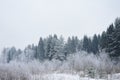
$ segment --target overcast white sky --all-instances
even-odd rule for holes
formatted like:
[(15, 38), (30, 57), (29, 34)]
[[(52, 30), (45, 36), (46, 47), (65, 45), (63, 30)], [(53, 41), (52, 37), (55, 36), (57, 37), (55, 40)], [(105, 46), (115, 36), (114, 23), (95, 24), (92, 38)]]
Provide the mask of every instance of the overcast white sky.
[(29, 44), (33, 44), (31, 43), (37, 44), (40, 36), (45, 37), (49, 35), (49, 34), (53, 34), (55, 33), (58, 35), (62, 35), (65, 37), (71, 36), (74, 35), (80, 37), (78, 38), (82, 38), (84, 34), (85, 35), (91, 36), (95, 33), (100, 33), (105, 30), (108, 26), (110, 24), (114, 21), (116, 17), (120, 17), (120, 0), (0, 0), (0, 49), (1, 51), (3, 47), (9, 47), (14, 46), (18, 48), (22, 48), (22, 49)]

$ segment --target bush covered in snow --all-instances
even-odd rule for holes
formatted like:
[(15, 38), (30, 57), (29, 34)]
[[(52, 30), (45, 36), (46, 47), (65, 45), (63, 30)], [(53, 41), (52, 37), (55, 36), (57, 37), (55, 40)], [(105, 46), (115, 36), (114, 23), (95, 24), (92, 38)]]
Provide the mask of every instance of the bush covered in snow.
[(31, 75), (39, 75), (55, 73), (62, 73), (77, 74), (82, 77), (88, 76), (89, 77), (93, 78), (97, 77), (102, 78), (106, 78), (109, 73), (109, 75), (120, 72), (120, 66), (118, 63), (117, 65), (113, 63), (109, 57), (106, 55), (108, 54), (103, 52), (98, 55), (90, 54), (84, 51), (80, 51), (80, 52), (73, 54), (69, 55), (66, 59), (65, 61), (55, 60), (54, 59), (50, 61), (48, 60), (46, 60), (42, 62), (36, 61), (38, 60), (33, 60), (28, 62), (20, 61), (12, 61), (9, 63), (0, 63), (0, 79), (3, 80), (3, 79), (10, 80), (10, 79), (14, 80), (18, 79), (23, 80), (27, 80), (29, 79)]

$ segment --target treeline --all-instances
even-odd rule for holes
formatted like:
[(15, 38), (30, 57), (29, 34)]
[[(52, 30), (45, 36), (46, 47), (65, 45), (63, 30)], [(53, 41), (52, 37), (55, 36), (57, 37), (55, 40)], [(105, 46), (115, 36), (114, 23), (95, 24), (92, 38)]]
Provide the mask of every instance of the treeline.
[(117, 18), (114, 23), (113, 23), (108, 27), (106, 31), (103, 31), (101, 35), (97, 35), (95, 34), (92, 39), (87, 37), (88, 36), (84, 36), (83, 43), (83, 50), (84, 50), (90, 53), (91, 52), (95, 54), (99, 54), (99, 52), (103, 51), (107, 52), (111, 59), (116, 59), (117, 61), (120, 57), (120, 18)]
[(98, 35), (94, 34), (94, 36), (92, 37), (84, 36), (84, 38), (79, 40), (77, 36), (73, 36), (68, 38), (67, 41), (64, 41), (64, 39), (61, 35), (61, 37), (59, 37), (55, 34), (56, 35), (50, 35), (46, 38), (42, 38), (41, 36), (39, 42), (37, 46), (32, 45), (28, 45), (23, 51), (19, 49), (17, 51), (15, 47), (9, 48), (4, 48), (2, 56), (3, 59), (4, 57), (4, 62), (8, 62), (8, 64), (11, 60), (28, 61), (36, 59), (42, 61), (47, 59), (50, 60), (55, 59), (62, 60), (60, 61), (66, 60), (67, 55), (73, 54), (82, 50), (88, 52), (88, 54), (93, 53), (96, 55), (100, 55), (98, 54), (103, 51), (108, 52), (108, 55), (112, 58), (110, 59), (114, 59), (118, 60), (120, 55), (120, 18), (117, 18), (114, 23), (113, 23), (108, 27), (106, 31), (103, 31), (103, 33)]

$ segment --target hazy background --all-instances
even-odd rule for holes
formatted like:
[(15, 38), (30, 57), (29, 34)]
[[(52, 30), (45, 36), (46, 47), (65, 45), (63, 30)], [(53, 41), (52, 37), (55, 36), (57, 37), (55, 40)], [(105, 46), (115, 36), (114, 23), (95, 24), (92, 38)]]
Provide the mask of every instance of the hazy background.
[(114, 22), (114, 21), (116, 17), (120, 17), (120, 0), (0, 0), (0, 51), (1, 51), (3, 47), (9, 47), (14, 46), (22, 49), (29, 44), (33, 44), (31, 43), (37, 44), (40, 36), (42, 37), (46, 37), (50, 34), (54, 34), (55, 32), (59, 37), (59, 35), (63, 35), (66, 38), (73, 35), (77, 36), (80, 38), (81, 38), (85, 35), (91, 36), (95, 33), (100, 33), (105, 30), (106, 30), (110, 23)]

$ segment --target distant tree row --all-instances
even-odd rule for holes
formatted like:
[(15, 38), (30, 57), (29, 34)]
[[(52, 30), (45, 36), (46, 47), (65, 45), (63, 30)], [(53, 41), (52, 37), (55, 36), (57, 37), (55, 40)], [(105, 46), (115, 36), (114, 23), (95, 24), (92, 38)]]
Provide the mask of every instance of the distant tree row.
[(41, 36), (37, 46), (32, 45), (28, 45), (23, 51), (19, 49), (17, 51), (15, 47), (9, 48), (4, 48), (2, 56), (6, 59), (3, 61), (8, 62), (10, 62), (12, 60), (16, 60), (25, 61), (23, 60), (27, 61), (35, 59), (42, 61), (46, 59), (50, 60), (55, 59), (61, 60), (61, 61), (65, 60), (67, 55), (73, 54), (82, 50), (85, 51), (87, 51), (89, 53), (95, 53), (93, 54), (97, 55), (102, 51), (108, 52), (108, 53), (111, 58), (112, 59), (116, 59), (120, 57), (120, 18), (117, 18), (115, 21), (115, 23), (110, 25), (106, 31), (102, 31), (104, 32), (100, 35), (98, 35), (94, 34), (94, 36), (90, 38), (91, 37), (84, 36), (84, 38), (80, 40), (80, 39), (76, 36), (69, 37), (67, 41), (64, 41), (64, 39), (61, 35), (61, 37), (58, 37), (56, 34), (52, 36), (53, 35), (50, 35), (46, 38), (42, 38)]
[(89, 52), (87, 53), (91, 53), (98, 54), (99, 52), (99, 47), (100, 39), (100, 35), (96, 36), (98, 35), (95, 34), (92, 39), (87, 37), (88, 36), (84, 36), (83, 41), (82, 51), (83, 50)]

